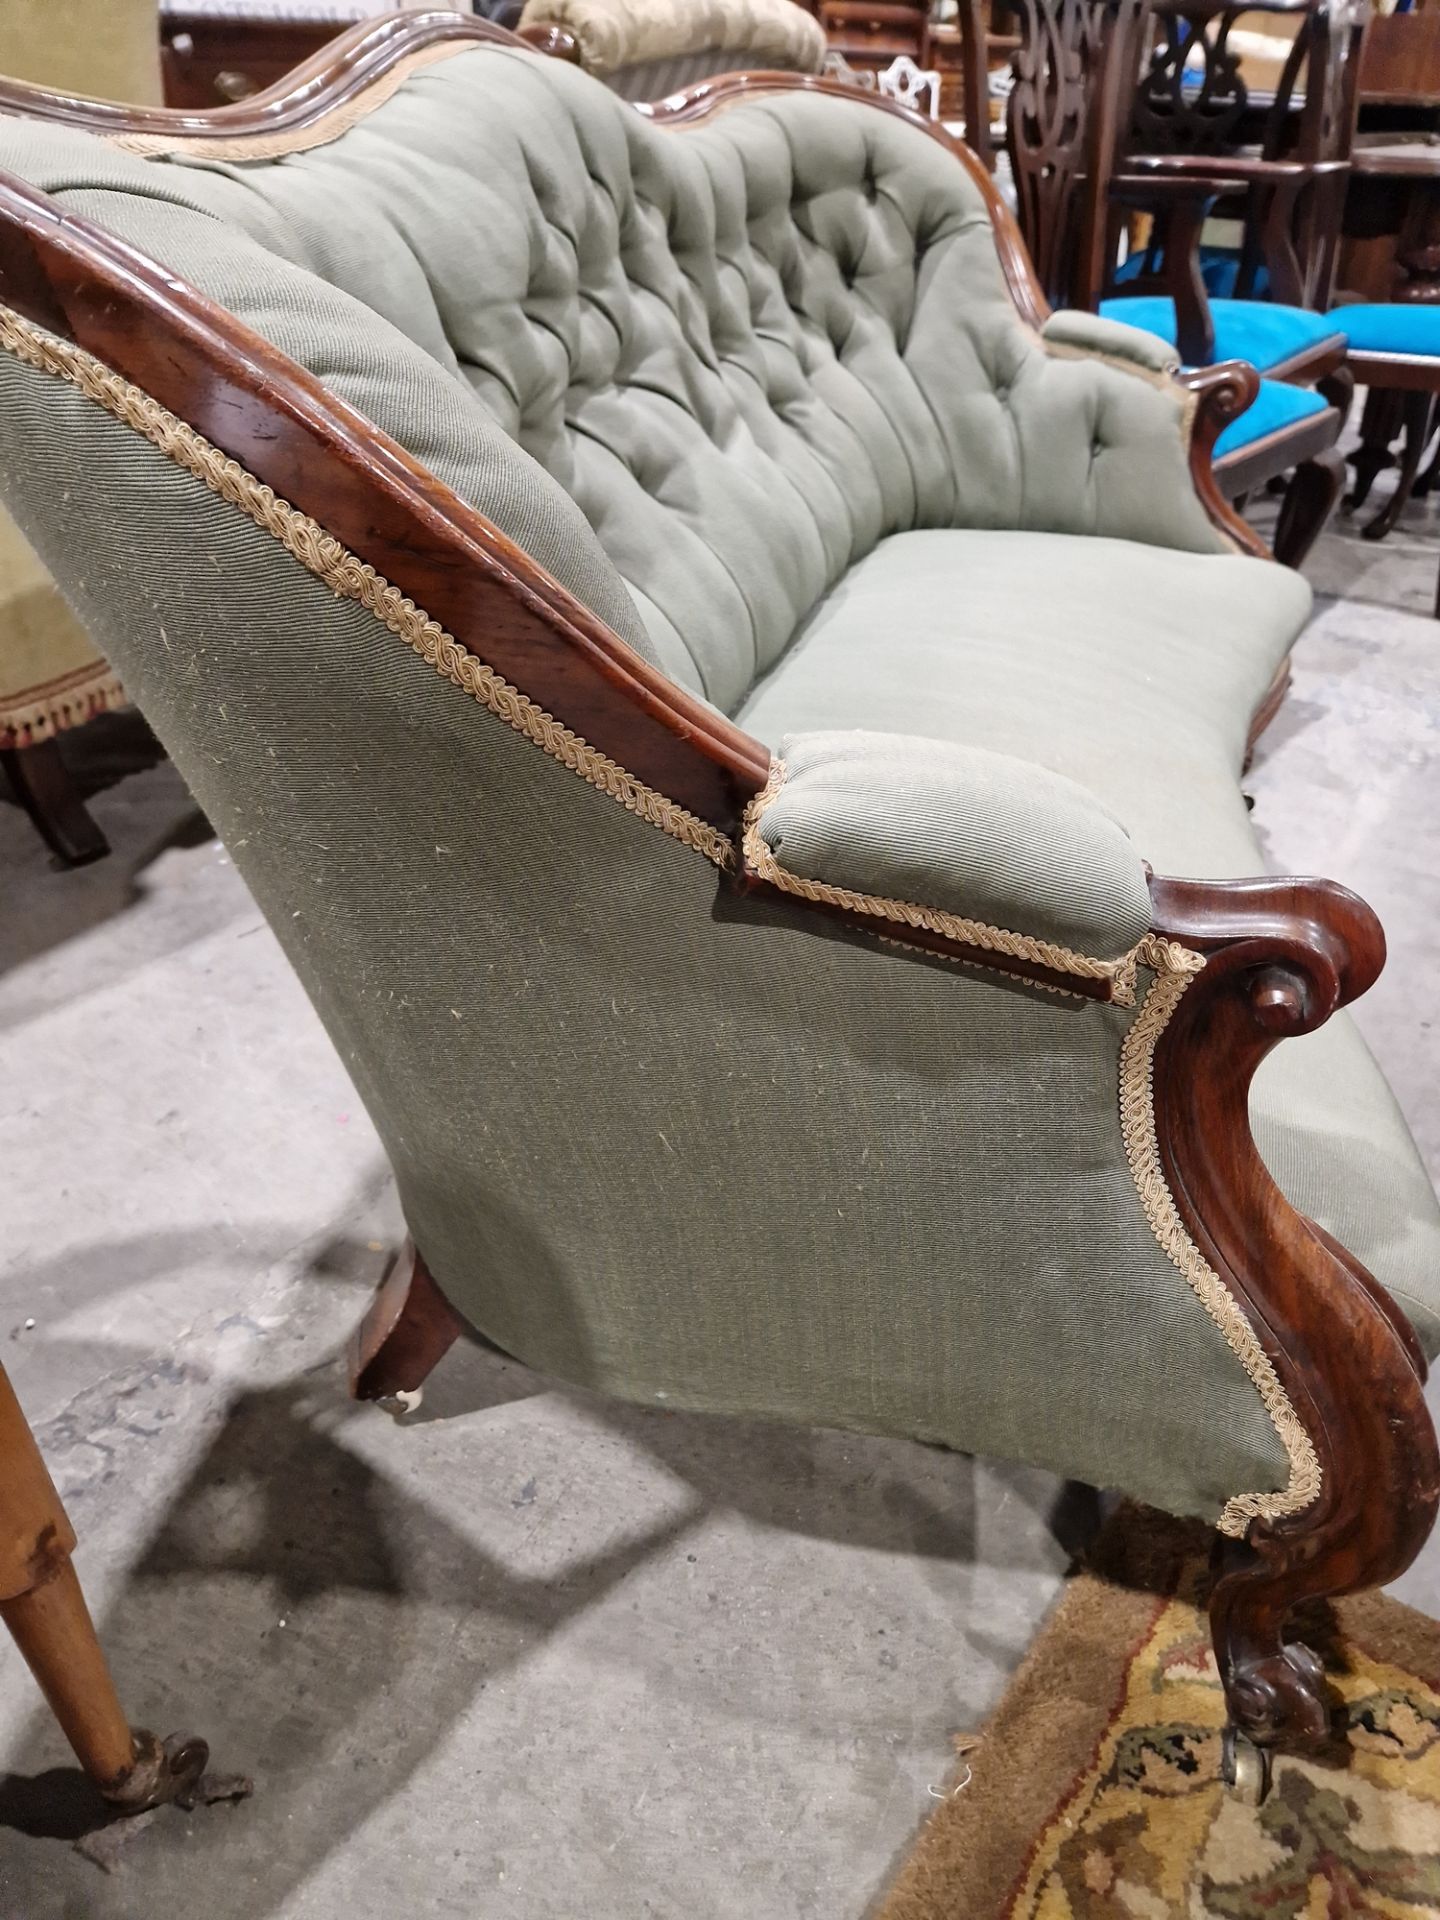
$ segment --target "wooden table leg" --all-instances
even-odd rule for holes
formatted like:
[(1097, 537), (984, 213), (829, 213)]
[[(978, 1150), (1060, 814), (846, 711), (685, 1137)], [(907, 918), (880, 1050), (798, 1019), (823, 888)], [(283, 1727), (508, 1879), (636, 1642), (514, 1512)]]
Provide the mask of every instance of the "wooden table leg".
[(71, 1560), (76, 1537), (4, 1369), (0, 1366), (0, 1613), (83, 1768), (108, 1800), (129, 1812), (183, 1796), (198, 1783), (209, 1755), (204, 1742), (181, 1738), (162, 1743), (145, 1731), (131, 1729), (123, 1713)]
[(45, 843), (68, 866), (78, 866), (107, 855), (109, 843), (81, 799), (64, 762), (57, 742), (52, 738), (24, 747), (0, 749), (0, 763), (5, 769), (17, 801), (29, 815)]

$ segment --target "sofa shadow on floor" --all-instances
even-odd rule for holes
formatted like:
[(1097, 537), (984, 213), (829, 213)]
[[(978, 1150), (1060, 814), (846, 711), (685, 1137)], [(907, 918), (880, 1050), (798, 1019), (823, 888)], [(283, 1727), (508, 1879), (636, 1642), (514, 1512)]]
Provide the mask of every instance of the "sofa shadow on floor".
[[(193, 1471), (100, 1627), (123, 1698), (174, 1727), (204, 1731), (217, 1767), (253, 1771), (258, 1801), (186, 1814), (169, 1809), (127, 1849), (111, 1907), (108, 1884), (80, 1860), (65, 1877), (92, 1888), (86, 1914), (129, 1914), (130, 1889), (143, 1881), (147, 1903), (183, 1895), (200, 1857), (232, 1885), (231, 1915), (266, 1916), (439, 1745), (470, 1699), (691, 1523), (688, 1513), (550, 1580), (519, 1580), (317, 1428), (316, 1382), (307, 1379), (239, 1396), (217, 1438)], [(38, 1841), (58, 1842), (91, 1830), (78, 1771), (45, 1765), (0, 1779), (0, 1826)], [(0, 1871), (0, 1893), (53, 1887), (59, 1862), (39, 1852)], [(56, 1738), (38, 1711), (20, 1752), (49, 1755)], [(322, 1393), (338, 1387), (328, 1368)]]
[[(105, 1823), (79, 1772), (56, 1765), (58, 1737), (38, 1709), (18, 1750), (22, 1764), (0, 1783), (0, 1830), (25, 1840), (0, 1844), (0, 1895), (24, 1894), (28, 1920), (72, 1914), (59, 1883), (84, 1900), (87, 1920), (131, 1920), (128, 1902), (142, 1885), (147, 1903), (186, 1897), (197, 1872), (226, 1886), (225, 1920), (259, 1920), (280, 1910), (328, 1854), (406, 1788), (486, 1688), (503, 1688), (505, 1676), (720, 1506), (740, 1510), (760, 1527), (954, 1565), (977, 1561), (974, 1467), (968, 1458), (933, 1450), (954, 1488), (954, 1503), (932, 1501), (885, 1475), (885, 1449), (854, 1476), (846, 1437), (727, 1417), (667, 1413), (576, 1395), (621, 1446), (650, 1454), (678, 1483), (679, 1511), (642, 1516), (607, 1549), (532, 1576), (507, 1566), (347, 1445), (355, 1423), (372, 1423), (369, 1449), (400, 1459), (407, 1436), (377, 1411), (348, 1405), (336, 1356), (278, 1385), (240, 1393), (100, 1623), (122, 1695), (138, 1718), (206, 1735), (216, 1768), (254, 1774), (256, 1800), (187, 1814), (169, 1808), (128, 1843), (112, 1880), (63, 1845)], [(483, 1342), (462, 1342), (438, 1371), (420, 1426), (470, 1415), (478, 1533), (486, 1500), (515, 1505), (508, 1488), (485, 1487), (483, 1412), (557, 1389)], [(1094, 1530), (1097, 1496), (1077, 1487), (1062, 1494), (1051, 1527), (1071, 1552)], [(663, 1677), (674, 1650), (640, 1633), (605, 1656)], [(987, 1544), (986, 1567), (1002, 1567), (1008, 1557)], [(1007, 1644), (994, 1655), (1010, 1665), (1022, 1649)]]

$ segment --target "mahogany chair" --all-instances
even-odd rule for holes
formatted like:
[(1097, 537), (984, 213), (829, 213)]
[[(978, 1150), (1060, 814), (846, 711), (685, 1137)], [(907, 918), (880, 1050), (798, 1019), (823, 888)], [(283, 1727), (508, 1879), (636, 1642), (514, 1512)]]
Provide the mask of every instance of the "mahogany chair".
[[(539, 1369), (650, 1404), (770, 1414), (1015, 1455), (1214, 1523), (1213, 1635), (1230, 1709), (1229, 1773), (1258, 1793), (1272, 1747), (1323, 1742), (1330, 1722), (1323, 1670), (1290, 1627), (1307, 1602), (1396, 1578), (1432, 1528), (1440, 1469), (1422, 1381), (1440, 1341), (1440, 1208), (1380, 1075), (1342, 1011), (1379, 973), (1384, 935), (1369, 908), (1332, 881), (1265, 878), (1238, 780), (1247, 743), (1274, 710), (1311, 596), (1219, 497), (1209, 452), (1257, 386), (1247, 367), (1185, 373), (1154, 338), (1049, 304), (989, 175), (932, 121), (823, 77), (741, 74), (644, 111), (483, 23), (436, 10), (357, 30), (288, 84), (214, 113), (142, 112), (0, 87), (0, 488), (108, 645), (249, 882), (348, 1063), (390, 1153), (415, 1246), (376, 1299), (357, 1340), (356, 1391), (409, 1394), (466, 1324)], [(204, 1748), (130, 1733), (69, 1562), (74, 1534), (0, 1375), (0, 1612), (88, 1772), (126, 1809), (191, 1792)]]
[[(1146, 296), (1156, 277), (1147, 270), (1168, 239), (1163, 218), (1151, 246), (1134, 254), (1117, 276), (1112, 312), (1174, 339), (1189, 364), (1230, 357), (1246, 358), (1267, 376), (1318, 383), (1341, 367), (1346, 344), (1339, 317), (1329, 313), (1354, 132), (1366, 12), (1327, 0), (1276, 0), (1257, 8), (1211, 0), (1151, 0), (1123, 146), (1127, 170), (1173, 181), (1220, 175), (1240, 185), (1204, 209), (1238, 216), (1242, 238), (1235, 248), (1206, 247), (1190, 287), (1164, 288), (1164, 301)], [(1288, 53), (1271, 97), (1252, 101), (1232, 39), (1238, 22), (1273, 18), (1293, 30)], [(1188, 250), (1188, 229), (1173, 242)], [(1120, 304), (1145, 298), (1144, 309)]]
[[(1162, 313), (1207, 307), (1198, 258), (1205, 214), (1225, 195), (1246, 191), (1243, 173), (1220, 179), (1211, 169), (1198, 180), (1183, 166), (1172, 171), (1121, 161), (1148, 15), (1146, 0), (1021, 0), (1021, 47), (1014, 56), (1015, 80), (1007, 110), (1007, 139), (1020, 224), (1042, 283), (1052, 299), (1175, 341)], [(1277, 556), (1299, 567), (1339, 499), (1345, 471), (1336, 447), (1349, 394), (1336, 367), (1344, 343), (1308, 369), (1321, 377), (1317, 388), (1297, 383), (1298, 366), (1282, 367), (1283, 379), (1263, 379), (1249, 406), (1224, 430), (1215, 448), (1215, 475), (1227, 498), (1238, 499), (1289, 474), (1276, 535)], [(1117, 210), (1159, 213), (1170, 240), (1158, 269), (1170, 294), (1154, 300), (1106, 297), (1113, 284)], [(1194, 364), (1211, 365), (1213, 354), (1196, 354)], [(1234, 366), (1249, 358), (1236, 353), (1222, 364)]]
[[(1368, 392), (1350, 507), (1364, 503), (1379, 470), (1398, 464), (1397, 487), (1363, 532), (1368, 539), (1383, 538), (1394, 525), (1416, 481), (1440, 402), (1440, 317), (1424, 281), (1399, 290), (1398, 300), (1332, 302), (1347, 187), (1355, 165), (1355, 139), (1370, 24), (1368, 7), (1346, 0), (1278, 0), (1270, 12), (1299, 19), (1300, 29), (1272, 100), (1251, 104), (1226, 40), (1235, 20), (1253, 12), (1247, 7), (1156, 0), (1160, 37), (1135, 99), (1134, 143), (1169, 150), (1129, 154), (1126, 166), (1219, 186), (1218, 174), (1242, 173), (1247, 185), (1243, 244), (1233, 257), (1210, 262), (1218, 299), (1199, 287), (1188, 308), (1162, 300), (1107, 299), (1101, 310), (1180, 340), (1185, 357), (1199, 357), (1208, 342), (1219, 352), (1244, 354), (1272, 376), (1310, 380), (1344, 411), (1357, 380)], [(1435, 173), (1434, 155), (1423, 149), (1407, 161), (1378, 161), (1403, 175)], [(1185, 46), (1205, 50), (1203, 78), (1198, 88), (1182, 84)], [(1431, 34), (1414, 33), (1414, 83), (1423, 87)], [(1397, 21), (1383, 22), (1386, 46), (1394, 44)], [(1390, 442), (1400, 436), (1399, 462), (1391, 462)]]

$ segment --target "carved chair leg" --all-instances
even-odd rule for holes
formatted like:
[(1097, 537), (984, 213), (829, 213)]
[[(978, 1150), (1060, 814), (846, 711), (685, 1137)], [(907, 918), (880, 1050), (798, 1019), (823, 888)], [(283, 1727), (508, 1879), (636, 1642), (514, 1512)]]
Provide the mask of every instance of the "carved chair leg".
[(161, 1743), (149, 1732), (131, 1729), (124, 1716), (71, 1560), (76, 1538), (4, 1370), (0, 1367), (0, 1615), (26, 1661), (80, 1763), (108, 1801), (129, 1813), (184, 1796), (196, 1787), (209, 1757), (204, 1741), (177, 1738)]
[[(1412, 499), (1426, 499), (1440, 481), (1440, 438), (1437, 438), (1430, 461), (1416, 481), (1412, 489)], [(1440, 422), (1432, 422), (1432, 431), (1434, 426)]]
[(1274, 550), (1276, 558), (1286, 565), (1296, 569), (1301, 565), (1333, 512), (1344, 485), (1345, 463), (1339, 451), (1333, 447), (1298, 466), (1290, 479), (1276, 524)]
[(1393, 463), (1389, 445), (1401, 428), (1402, 396), (1397, 390), (1371, 388), (1362, 415), (1361, 442), (1350, 458), (1355, 470), (1355, 484), (1345, 503), (1347, 511), (1354, 511), (1364, 504), (1378, 475)]
[(356, 1399), (400, 1401), (413, 1406), (429, 1374), (466, 1327), (440, 1290), (417, 1249), (408, 1246), (388, 1272), (352, 1341), (350, 1353), (351, 1392)]
[(1368, 541), (1380, 541), (1392, 530), (1409, 499), (1429, 437), (1434, 396), (1423, 391), (1404, 394), (1401, 415), (1404, 436), (1395, 491), (1387, 503), (1362, 529), (1362, 537)]
[(0, 749), (0, 758), (16, 798), (31, 819), (47, 846), (67, 865), (77, 866), (102, 857), (109, 852), (108, 841), (78, 795), (56, 740), (50, 739), (27, 746)]
[(1353, 402), (1356, 384), (1354, 372), (1347, 366), (1343, 364), (1317, 381), (1316, 385), (1318, 393), (1340, 414), (1340, 430), (1343, 434)]

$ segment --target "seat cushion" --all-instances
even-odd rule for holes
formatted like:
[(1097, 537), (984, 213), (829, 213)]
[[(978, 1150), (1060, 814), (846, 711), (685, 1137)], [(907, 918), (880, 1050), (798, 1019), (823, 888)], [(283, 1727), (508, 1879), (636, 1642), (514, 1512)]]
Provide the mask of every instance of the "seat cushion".
[(1327, 410), (1327, 401), (1313, 389), (1273, 380), (1262, 380), (1255, 401), (1220, 434), (1214, 450), (1214, 460), (1223, 460), (1226, 456), (1243, 452), (1266, 438)]
[[(1296, 574), (1271, 563), (1237, 556), (1199, 556), (1058, 535), (942, 531), (893, 536), (853, 570), (806, 624), (794, 648), (746, 701), (739, 720), (774, 748), (786, 733), (850, 727), (928, 736), (1018, 755), (1085, 784), (1126, 823), (1140, 853), (1157, 872), (1192, 877), (1235, 877), (1265, 870), (1239, 783), (1250, 719), (1309, 613), (1310, 591)], [(1256, 1136), (1271, 1170), (1293, 1203), (1349, 1245), (1406, 1307), (1431, 1354), (1440, 1349), (1440, 1206), (1387, 1085), (1352, 1024), (1342, 1014), (1315, 1035), (1279, 1047), (1257, 1076), (1252, 1101)]]
[(1355, 352), (1368, 352), (1440, 356), (1440, 311), (1427, 305), (1393, 302), (1346, 306), (1335, 311), (1329, 318), (1343, 328), (1350, 347)]
[[(1247, 361), (1264, 373), (1328, 343), (1343, 348), (1346, 339), (1336, 316), (1260, 300), (1213, 299), (1210, 304), (1215, 336), (1212, 360), (1217, 363), (1231, 358)], [(1174, 299), (1164, 296), (1120, 296), (1101, 302), (1101, 315), (1150, 331), (1173, 345), (1178, 338)]]

